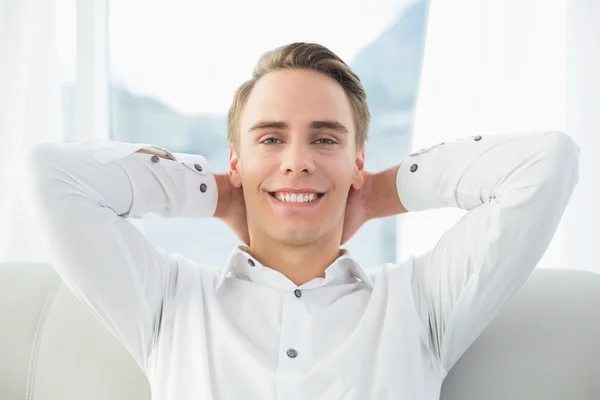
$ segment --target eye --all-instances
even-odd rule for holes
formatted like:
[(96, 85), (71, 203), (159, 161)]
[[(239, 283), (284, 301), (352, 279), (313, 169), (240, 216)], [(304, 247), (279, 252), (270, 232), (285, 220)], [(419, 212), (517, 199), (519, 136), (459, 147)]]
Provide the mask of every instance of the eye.
[(320, 144), (335, 144), (337, 143), (333, 140), (329, 138), (322, 138), (320, 139), (319, 139), (315, 142), (320, 142)]
[(272, 137), (271, 137), (262, 141), (261, 143), (266, 144), (276, 144), (276, 141), (279, 141), (279, 139)]

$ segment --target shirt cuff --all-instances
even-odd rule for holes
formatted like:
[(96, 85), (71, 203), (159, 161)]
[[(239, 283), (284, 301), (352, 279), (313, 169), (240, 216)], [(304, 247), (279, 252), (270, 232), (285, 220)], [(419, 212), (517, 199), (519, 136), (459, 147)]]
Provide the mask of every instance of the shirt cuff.
[(396, 177), (397, 192), (401, 202), (407, 211), (420, 211), (448, 207), (454, 207), (469, 209), (483, 203), (483, 199), (477, 199), (477, 205), (471, 198), (468, 202), (460, 201), (457, 195), (457, 189), (462, 178), (469, 167), (475, 160), (491, 148), (510, 139), (508, 135), (496, 135), (482, 136), (478, 135), (470, 137), (462, 138), (452, 142), (441, 142), (422, 150), (412, 153), (401, 164)]
[[(129, 212), (123, 217), (140, 217), (150, 212), (167, 217), (194, 218), (213, 217), (217, 207), (218, 195), (216, 180), (205, 157), (196, 154), (172, 153), (166, 149), (149, 144), (108, 141), (95, 141), (93, 145), (95, 150), (94, 157), (97, 162), (104, 164), (115, 162), (123, 168), (129, 179), (132, 191), (132, 202)], [(156, 154), (136, 153), (140, 149), (146, 149)]]

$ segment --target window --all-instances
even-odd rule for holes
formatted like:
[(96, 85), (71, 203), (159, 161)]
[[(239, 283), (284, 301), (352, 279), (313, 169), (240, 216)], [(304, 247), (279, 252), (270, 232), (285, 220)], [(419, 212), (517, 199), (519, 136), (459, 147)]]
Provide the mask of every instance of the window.
[(73, 128), (73, 100), (74, 86), (76, 71), (76, 46), (77, 42), (76, 37), (77, 33), (76, 24), (76, 12), (77, 12), (75, 0), (59, 0), (56, 4), (57, 51), (60, 70), (61, 88), (62, 132), (64, 141), (70, 142), (75, 140)]
[[(412, 115), (421, 67), (426, 21), (427, 2), (347, 0), (288, 2), (269, 0), (206, 2), (177, 0), (148, 2), (144, 1), (111, 2), (109, 6), (109, 45), (111, 97), (111, 139), (121, 141), (151, 143), (178, 152), (201, 154), (207, 158), (213, 171), (225, 172), (227, 168), (226, 114), (235, 89), (249, 77), (258, 58), (265, 51), (293, 41), (314, 41), (327, 46), (349, 63), (365, 85), (373, 118), (366, 150), (366, 169), (373, 171), (384, 169), (398, 163), (408, 154), (411, 142)], [(210, 265), (223, 265), (238, 240), (225, 224), (215, 219), (165, 219), (152, 214), (143, 219), (144, 230), (149, 240), (157, 246)], [(396, 217), (369, 221), (345, 246), (367, 267), (396, 260)]]

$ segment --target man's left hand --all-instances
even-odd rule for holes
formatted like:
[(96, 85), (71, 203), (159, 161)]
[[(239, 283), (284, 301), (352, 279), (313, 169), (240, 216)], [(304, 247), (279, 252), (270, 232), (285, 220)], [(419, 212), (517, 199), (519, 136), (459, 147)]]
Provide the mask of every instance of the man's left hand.
[(341, 241), (341, 245), (347, 242), (359, 229), (367, 221), (372, 218), (370, 207), (372, 204), (369, 197), (372, 192), (373, 174), (364, 170), (363, 176), (364, 182), (362, 187), (358, 190), (351, 186), (349, 192), (347, 200), (344, 223)]
[(352, 187), (350, 188), (346, 207), (344, 224), (341, 241), (341, 245), (347, 242), (358, 230), (364, 223), (371, 219), (381, 218), (407, 212), (398, 196), (396, 185), (396, 178), (400, 165), (396, 165), (383, 171), (372, 173), (365, 171), (363, 173), (364, 182), (361, 189), (357, 190)]

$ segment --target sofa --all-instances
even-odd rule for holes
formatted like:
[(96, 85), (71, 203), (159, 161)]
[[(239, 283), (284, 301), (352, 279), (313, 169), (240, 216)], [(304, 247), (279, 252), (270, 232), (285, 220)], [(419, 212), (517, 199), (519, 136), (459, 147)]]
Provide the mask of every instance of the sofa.
[[(585, 271), (537, 269), (530, 278), (450, 371), (443, 384), (441, 399), (446, 400), (572, 400), (600, 400), (600, 274)], [(49, 264), (35, 263), (28, 264), (0, 263), (0, 400), (138, 400), (151, 399), (147, 380), (131, 356), (67, 288)]]

